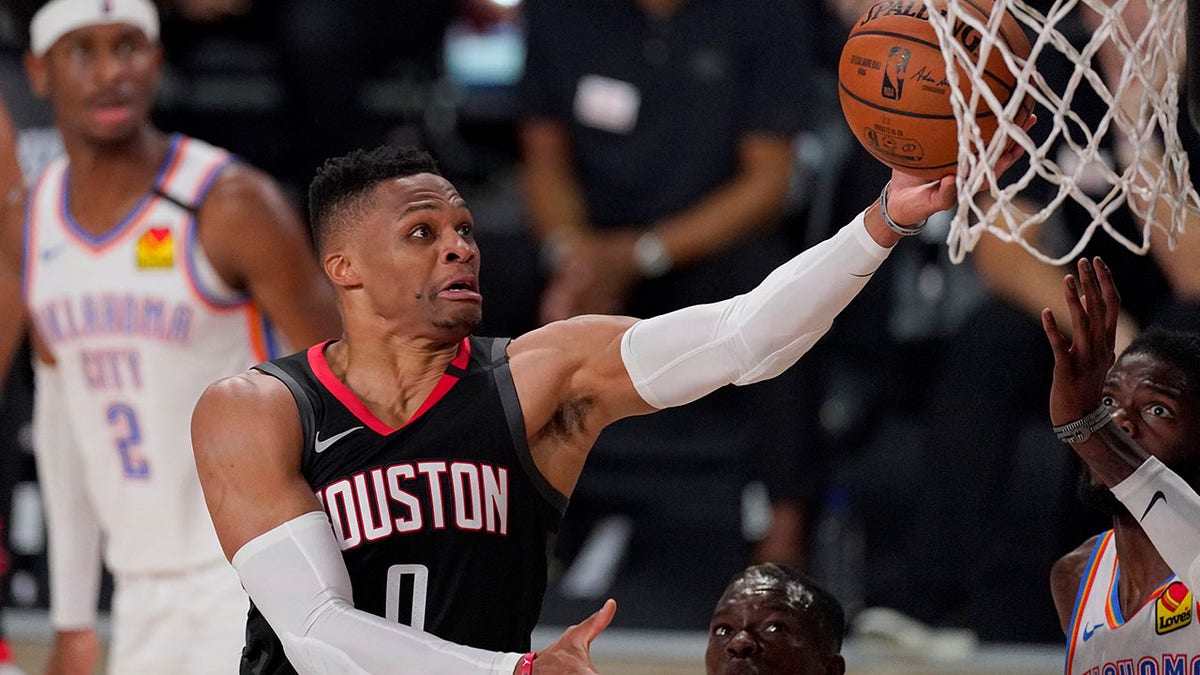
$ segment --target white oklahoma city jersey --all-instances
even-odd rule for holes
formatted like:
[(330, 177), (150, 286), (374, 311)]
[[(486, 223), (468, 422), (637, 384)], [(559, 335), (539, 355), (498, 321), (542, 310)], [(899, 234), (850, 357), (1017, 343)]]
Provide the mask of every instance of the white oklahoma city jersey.
[(1197, 622), (1195, 600), (1187, 587), (1174, 575), (1152, 593), (1150, 600), (1127, 616), (1120, 606), (1118, 592), (1120, 569), (1113, 532), (1109, 531), (1099, 538), (1082, 577), (1073, 612), (1068, 644), (1066, 675), (1200, 675), (1200, 626)]
[(190, 439), (190, 418), (194, 405), (207, 385), (274, 355), (270, 327), (247, 297), (233, 292), (222, 281), (198, 247), (195, 212), (220, 171), (231, 163), (231, 154), (192, 138), (176, 135), (152, 190), (103, 236), (92, 236), (73, 221), (68, 204), (69, 171), (65, 157), (46, 167), (31, 192), (25, 227), (24, 297), (39, 334), (55, 358), (63, 395), (62, 408), (54, 412), (70, 429), (81, 454), (87, 489), (105, 535), (105, 559), (117, 574), (159, 573), (183, 570), (222, 558), (196, 473)]

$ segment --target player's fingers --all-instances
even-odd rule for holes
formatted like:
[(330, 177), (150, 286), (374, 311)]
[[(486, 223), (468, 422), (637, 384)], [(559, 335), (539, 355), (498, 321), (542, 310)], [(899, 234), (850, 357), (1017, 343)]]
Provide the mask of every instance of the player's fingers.
[(1066, 339), (1058, 328), (1057, 323), (1052, 311), (1048, 308), (1043, 308), (1041, 315), (1042, 325), (1056, 360), (1057, 360), (1068, 351), (1069, 347)]
[(1087, 312), (1089, 334), (1088, 338), (1097, 349), (1103, 351), (1111, 351), (1115, 323), (1109, 316), (1115, 313), (1109, 306), (1093, 262), (1083, 257), (1079, 262), (1080, 280), (1085, 296), (1085, 308)]
[(1113, 280), (1111, 271), (1098, 255), (1094, 260), (1094, 267), (1101, 294), (1104, 299), (1107, 310), (1105, 318), (1105, 331), (1110, 340), (1114, 339), (1120, 314), (1121, 300), (1119, 292)]
[(1072, 322), (1073, 346), (1077, 351), (1086, 351), (1086, 338), (1088, 327), (1088, 318), (1081, 301), (1078, 283), (1074, 275), (1067, 275), (1064, 279), (1064, 296)]
[(615, 600), (609, 598), (601, 608), (575, 627), (577, 633), (574, 638), (586, 651), (590, 644), (611, 622), (615, 615), (616, 607)]

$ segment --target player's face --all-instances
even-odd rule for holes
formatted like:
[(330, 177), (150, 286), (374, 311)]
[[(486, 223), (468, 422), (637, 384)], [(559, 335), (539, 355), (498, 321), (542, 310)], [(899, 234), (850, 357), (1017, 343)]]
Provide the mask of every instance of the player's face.
[[(1188, 480), (1192, 480), (1200, 463), (1194, 453), (1193, 435), (1197, 427), (1194, 415), (1200, 412), (1200, 395), (1187, 385), (1186, 378), (1176, 369), (1154, 356), (1144, 353), (1127, 353), (1118, 358), (1108, 374), (1102, 393), (1102, 402), (1112, 410), (1115, 420), (1141, 447)], [(1107, 515), (1118, 516), (1128, 512), (1100, 479), (1097, 479), (1084, 464), (1077, 488), (1078, 495), (1083, 503)]]
[(127, 24), (104, 24), (83, 27), (65, 34), (41, 58), (30, 56), (27, 65), (33, 86), (38, 95), (50, 97), (58, 125), (66, 134), (79, 133), (87, 141), (99, 144), (120, 144), (133, 138), (148, 120), (161, 73), (162, 58), (159, 46), (138, 28)]
[(1122, 354), (1110, 370), (1102, 392), (1102, 403), (1112, 409), (1115, 421), (1146, 451), (1186, 477), (1190, 477), (1197, 461), (1194, 439), (1197, 428), (1197, 415), (1200, 411), (1200, 393), (1190, 386), (1182, 372), (1155, 356), (1145, 353)]
[(718, 603), (710, 623), (708, 647), (706, 653), (707, 675), (757, 674), (762, 675), (795, 675), (840, 674), (844, 672), (844, 662), (841, 656), (829, 653), (829, 648), (810, 612), (796, 606), (777, 583), (772, 586), (741, 584), (726, 592)]
[(354, 244), (357, 269), (374, 310), (386, 321), (414, 322), (411, 327), (419, 331), (433, 328), (438, 338), (457, 339), (469, 334), (480, 324), (482, 317), (482, 298), (478, 286), (480, 258), (475, 240), (472, 214), (452, 184), (444, 178), (431, 174), (419, 174), (382, 182), (376, 189), (369, 215), (363, 221), (362, 235)]

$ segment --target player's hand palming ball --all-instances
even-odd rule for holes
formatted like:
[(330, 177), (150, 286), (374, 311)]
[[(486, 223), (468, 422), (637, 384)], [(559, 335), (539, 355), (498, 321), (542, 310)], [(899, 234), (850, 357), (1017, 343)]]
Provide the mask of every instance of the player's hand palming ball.
[[(957, 165), (958, 134), (944, 56), (922, 0), (884, 0), (870, 7), (852, 27), (839, 61), (839, 95), (844, 116), (856, 137), (873, 156), (894, 169), (931, 180), (955, 173)], [(990, 48), (983, 78), (1001, 103), (1007, 103), (1017, 82), (1008, 68), (998, 47)], [(1017, 20), (1006, 12), (1000, 27), (1000, 37), (1011, 53), (1025, 60), (1031, 47)], [(960, 21), (954, 27), (954, 38), (978, 59), (982, 37), (970, 24)], [(981, 97), (975, 114), (986, 144), (998, 126), (991, 110)], [(959, 0), (985, 23), (993, 9), (992, 0)], [(966, 101), (970, 100), (972, 80), (960, 67), (957, 80)], [(1018, 124), (1032, 111), (1032, 101), (1021, 106)]]

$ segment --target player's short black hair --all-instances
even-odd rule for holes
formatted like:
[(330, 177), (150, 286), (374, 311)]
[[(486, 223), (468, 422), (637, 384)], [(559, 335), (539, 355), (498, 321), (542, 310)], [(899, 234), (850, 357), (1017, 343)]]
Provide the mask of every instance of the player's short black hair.
[(1150, 326), (1139, 334), (1126, 349), (1124, 354), (1146, 354), (1157, 358), (1182, 371), (1190, 389), (1200, 389), (1200, 335), (1154, 326)]
[(369, 196), (375, 186), (386, 180), (424, 173), (441, 175), (435, 160), (428, 152), (409, 146), (382, 145), (372, 150), (356, 150), (344, 156), (328, 159), (318, 171), (309, 188), (309, 216), (317, 249), (322, 252), (331, 234), (347, 223), (350, 217), (366, 206), (365, 198)]
[(812, 615), (823, 640), (829, 644), (833, 654), (840, 654), (846, 630), (845, 614), (842, 605), (835, 596), (817, 583), (814, 579), (797, 569), (787, 565), (776, 563), (764, 563), (750, 566), (732, 578), (726, 588), (730, 588), (739, 582), (751, 577), (767, 578), (778, 584), (791, 600), (798, 600), (797, 605), (804, 608), (805, 613)]

